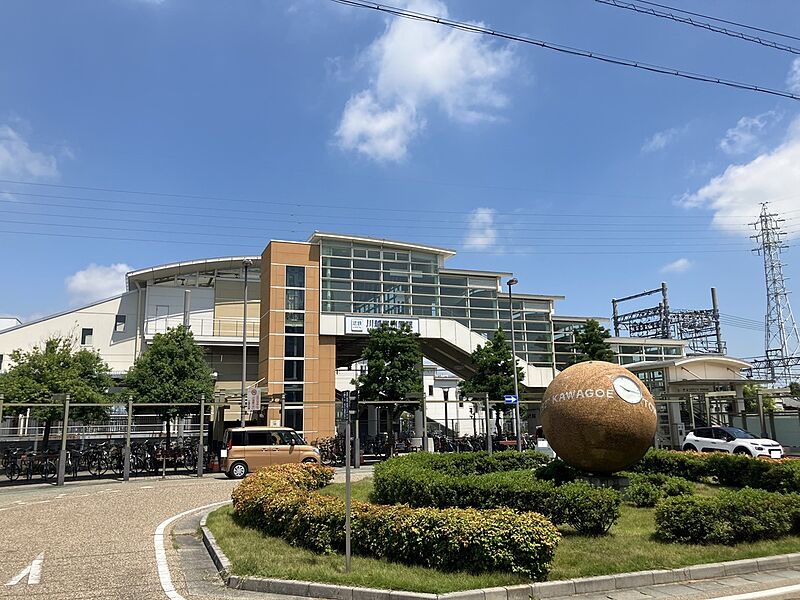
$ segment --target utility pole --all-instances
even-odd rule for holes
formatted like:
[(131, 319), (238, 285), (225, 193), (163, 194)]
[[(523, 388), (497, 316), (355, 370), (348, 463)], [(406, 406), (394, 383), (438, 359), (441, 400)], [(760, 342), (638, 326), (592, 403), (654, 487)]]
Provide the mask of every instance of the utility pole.
[(789, 292), (786, 288), (780, 256), (783, 250), (787, 247), (783, 240), (786, 233), (781, 231), (781, 224), (784, 220), (769, 212), (767, 203), (762, 203), (762, 209), (757, 222), (752, 223), (757, 233), (751, 236), (759, 246), (753, 250), (763, 257), (767, 301), (765, 320), (765, 357), (771, 379), (780, 385), (788, 385), (793, 379), (793, 366), (800, 350), (800, 337), (789, 301)]
[(241, 427), (245, 426), (246, 389), (247, 350), (247, 323), (248, 301), (248, 269), (253, 263), (252, 259), (246, 258), (242, 262), (244, 273), (244, 290), (243, 313), (242, 350), (242, 364), (241, 387), (240, 422)]

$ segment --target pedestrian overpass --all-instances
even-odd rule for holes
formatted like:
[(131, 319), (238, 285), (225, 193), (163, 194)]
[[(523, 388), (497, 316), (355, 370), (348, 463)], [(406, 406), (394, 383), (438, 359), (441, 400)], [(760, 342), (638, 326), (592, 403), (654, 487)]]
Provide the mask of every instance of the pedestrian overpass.
[[(336, 340), (336, 367), (340, 368), (349, 366), (358, 360), (368, 338), (369, 320), (374, 325), (380, 322), (408, 323), (419, 336), (421, 351), (426, 358), (463, 379), (471, 378), (476, 369), (471, 357), (473, 351), (487, 343), (486, 338), (453, 319), (434, 317), (403, 317), (394, 318), (384, 315), (373, 317), (369, 315), (350, 315), (323, 313), (320, 317), (320, 336), (334, 336)], [(555, 376), (552, 368), (531, 365), (521, 358), (517, 357), (517, 363), (523, 369), (524, 377), (523, 383), (527, 388), (542, 389), (546, 388)]]

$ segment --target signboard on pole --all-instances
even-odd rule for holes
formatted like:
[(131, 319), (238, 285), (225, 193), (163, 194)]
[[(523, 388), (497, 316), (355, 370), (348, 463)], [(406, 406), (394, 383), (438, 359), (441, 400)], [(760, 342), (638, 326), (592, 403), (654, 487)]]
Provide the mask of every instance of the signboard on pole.
[(518, 399), (516, 395), (505, 395), (504, 398), (504, 404), (509, 405), (513, 405), (517, 403)]
[(251, 412), (256, 412), (261, 410), (262, 396), (260, 388), (256, 387), (250, 387), (247, 391), (247, 410)]
[(350, 391), (346, 390), (342, 392), (342, 412), (345, 418), (348, 418), (350, 403)]

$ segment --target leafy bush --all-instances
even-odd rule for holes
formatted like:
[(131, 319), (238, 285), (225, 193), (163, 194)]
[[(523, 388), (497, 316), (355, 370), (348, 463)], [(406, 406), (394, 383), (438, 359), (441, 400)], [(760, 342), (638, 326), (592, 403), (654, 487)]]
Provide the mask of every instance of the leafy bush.
[[(620, 494), (610, 489), (595, 488), (583, 482), (574, 482), (559, 486), (551, 481), (538, 479), (533, 469), (486, 472), (486, 463), (507, 467), (517, 465), (528, 459), (501, 458), (492, 462), (488, 455), (459, 461), (444, 460), (434, 455), (420, 454), (395, 458), (376, 466), (372, 499), (379, 504), (407, 504), (414, 507), (446, 508), (450, 507), (487, 509), (504, 507), (522, 511), (534, 510), (543, 514), (556, 524), (566, 523), (574, 527), (579, 533), (594, 535), (605, 533), (618, 520), (621, 500)], [(508, 456), (516, 453), (497, 453)]]
[(629, 484), (626, 494), (626, 500), (637, 507), (654, 507), (662, 498), (675, 496), (692, 495), (695, 490), (693, 483), (683, 478), (659, 474), (651, 474), (631, 473), (629, 477)]
[(705, 544), (731, 544), (777, 538), (793, 533), (800, 533), (800, 495), (775, 493), (748, 488), (724, 492), (715, 497), (676, 497), (665, 499), (656, 507), (656, 535), (664, 541)]
[[(480, 571), (504, 571), (523, 574), (537, 580), (546, 579), (560, 536), (556, 528), (542, 515), (532, 512), (521, 513), (506, 508), (493, 510), (417, 508), (405, 506), (381, 506), (355, 501), (352, 508), (353, 553), (444, 570), (462, 570), (467, 566)], [(284, 465), (262, 469), (244, 480), (233, 492), (234, 516), (242, 524), (255, 527), (269, 535), (281, 537), (290, 543), (321, 553), (344, 552), (345, 503), (341, 499), (314, 492), (331, 479), (332, 470), (322, 466)]]
[(631, 468), (634, 472), (666, 475), (684, 478), (693, 481), (701, 481), (710, 475), (706, 461), (707, 455), (695, 452), (685, 452), (655, 449), (651, 448), (639, 462)]
[(724, 453), (701, 453), (651, 449), (633, 469), (637, 473), (659, 474), (682, 477), (694, 481), (700, 481), (708, 477), (715, 477), (720, 484), (735, 487), (754, 487), (777, 492), (800, 493), (800, 461), (785, 459), (779, 460)]
[(661, 490), (654, 484), (649, 481), (641, 481), (631, 482), (626, 492), (626, 500), (637, 507), (654, 507), (663, 497)]

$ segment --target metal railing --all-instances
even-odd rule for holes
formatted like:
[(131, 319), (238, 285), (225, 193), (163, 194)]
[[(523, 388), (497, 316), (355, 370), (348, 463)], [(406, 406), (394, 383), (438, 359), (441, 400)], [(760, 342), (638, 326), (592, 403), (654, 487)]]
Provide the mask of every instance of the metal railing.
[[(214, 337), (234, 337), (241, 338), (243, 329), (242, 319), (230, 318), (219, 318), (207, 319), (191, 317), (189, 322), (192, 333), (196, 336)], [(145, 335), (152, 335), (159, 333), (165, 333), (168, 329), (177, 327), (183, 324), (183, 317), (172, 316), (174, 317), (149, 317), (145, 323)], [(247, 337), (258, 338), (260, 330), (260, 321), (256, 319), (247, 319)]]

